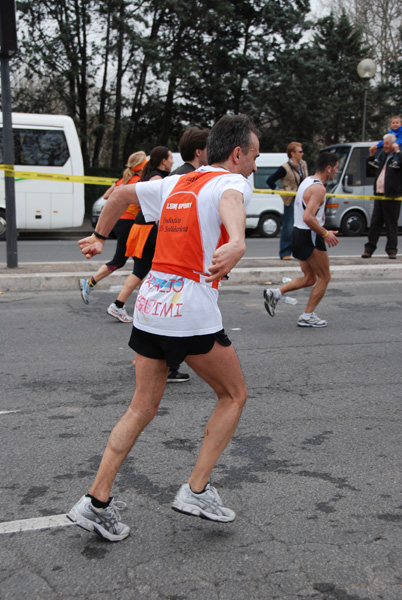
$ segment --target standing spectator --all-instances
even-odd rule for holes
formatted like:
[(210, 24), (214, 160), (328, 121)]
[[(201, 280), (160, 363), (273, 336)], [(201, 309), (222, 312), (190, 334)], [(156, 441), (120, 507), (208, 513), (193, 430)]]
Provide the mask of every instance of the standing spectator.
[[(362, 258), (370, 258), (377, 248), (377, 244), (383, 225), (385, 225), (387, 240), (385, 249), (390, 259), (396, 259), (398, 246), (398, 222), (401, 206), (401, 202), (396, 200), (375, 200), (368, 237), (368, 241), (365, 246)], [(386, 134), (383, 139), (383, 148), (384, 152), (380, 154), (380, 161), (376, 173), (374, 183), (374, 195), (379, 195), (391, 197), (395, 197), (402, 196), (402, 152), (399, 146), (396, 142), (396, 136), (393, 134)], [(371, 157), (375, 155), (376, 149), (374, 145), (370, 149), (370, 156), (368, 160), (369, 165), (371, 161)], [(392, 168), (392, 162), (396, 162), (399, 169)]]
[[(376, 169), (380, 166), (380, 162), (383, 156), (384, 151), (383, 146), (384, 142), (382, 140), (376, 144), (372, 145), (370, 149), (370, 160), (368, 164)], [(392, 116), (390, 123), (390, 130), (386, 133), (396, 135), (396, 143), (402, 148), (402, 120), (400, 116)], [(390, 162), (389, 166), (393, 168), (400, 168), (398, 161), (394, 159)], [(376, 157), (373, 159), (372, 157)]]
[[(275, 189), (277, 180), (281, 179), (282, 188), (286, 191), (297, 191), (300, 184), (308, 175), (307, 163), (302, 159), (303, 153), (302, 143), (296, 142), (291, 142), (288, 146), (286, 150), (289, 160), (276, 170), (271, 176), (267, 178), (267, 183), (270, 189)], [(279, 255), (282, 260), (290, 260), (292, 251), (292, 236), (294, 221), (294, 205), (295, 197), (291, 195), (281, 195), (284, 205), (284, 213), (282, 223), (280, 238), (280, 248)]]
[[(82, 298), (85, 304), (89, 304), (90, 294), (94, 289), (97, 283), (118, 269), (122, 268), (127, 263), (126, 250), (126, 243), (132, 226), (139, 211), (139, 207), (135, 205), (130, 205), (126, 210), (114, 227), (113, 231), (117, 239), (117, 243), (115, 253), (112, 259), (107, 263), (101, 266), (95, 274), (89, 278), (83, 278), (79, 280)], [(143, 170), (147, 163), (146, 154), (142, 151), (138, 151), (129, 156), (126, 167), (123, 173), (123, 177), (111, 186), (105, 193), (103, 197), (107, 200), (117, 186), (135, 183), (139, 181)], [(126, 322), (133, 320), (128, 316), (123, 304), (119, 313), (120, 319)]]

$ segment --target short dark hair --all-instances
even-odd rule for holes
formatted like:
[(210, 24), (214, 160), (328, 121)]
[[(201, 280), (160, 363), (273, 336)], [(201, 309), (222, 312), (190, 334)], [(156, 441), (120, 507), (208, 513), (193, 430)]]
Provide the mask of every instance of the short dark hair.
[(237, 115), (225, 115), (213, 126), (208, 137), (207, 148), (208, 163), (210, 164), (223, 162), (227, 160), (235, 147), (240, 146), (245, 154), (249, 151), (251, 144), (250, 134), (253, 133), (260, 138), (260, 132), (250, 118), (244, 114)]
[(321, 152), (318, 156), (316, 162), (316, 171), (321, 172), (325, 171), (326, 167), (329, 166), (333, 167), (339, 162), (339, 158), (337, 154), (330, 152)]
[(179, 151), (183, 160), (187, 162), (194, 160), (196, 150), (204, 150), (206, 146), (209, 133), (209, 129), (205, 128), (203, 129), (197, 126), (193, 126), (186, 130), (182, 135), (179, 142)]

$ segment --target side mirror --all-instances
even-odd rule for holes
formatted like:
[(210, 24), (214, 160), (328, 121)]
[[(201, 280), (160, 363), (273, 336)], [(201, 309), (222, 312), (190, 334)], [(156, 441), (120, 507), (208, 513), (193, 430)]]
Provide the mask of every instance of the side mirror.
[(343, 183), (343, 188), (346, 193), (352, 193), (353, 191), (352, 187), (354, 182), (354, 177), (352, 173), (348, 173), (344, 178)]

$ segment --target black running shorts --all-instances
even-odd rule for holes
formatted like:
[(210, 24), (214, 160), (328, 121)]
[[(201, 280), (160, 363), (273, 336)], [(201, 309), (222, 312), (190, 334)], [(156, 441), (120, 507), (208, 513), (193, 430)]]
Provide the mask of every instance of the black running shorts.
[(212, 334), (184, 337), (173, 337), (154, 334), (140, 330), (133, 326), (131, 336), (128, 344), (134, 351), (143, 356), (154, 359), (165, 359), (169, 368), (175, 368), (184, 361), (187, 355), (196, 355), (208, 353), (214, 345), (215, 341), (224, 346), (230, 346), (231, 342), (223, 329), (217, 332)]
[(292, 255), (299, 260), (304, 261), (309, 258), (315, 249), (326, 252), (327, 250), (323, 237), (313, 232), (309, 229), (300, 229), (294, 226), (293, 230), (292, 245)]

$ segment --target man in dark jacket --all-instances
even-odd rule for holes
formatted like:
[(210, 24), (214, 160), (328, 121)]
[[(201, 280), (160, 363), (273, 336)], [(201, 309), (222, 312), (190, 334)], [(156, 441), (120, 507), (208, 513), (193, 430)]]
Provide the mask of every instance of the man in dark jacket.
[[(385, 225), (387, 240), (385, 249), (390, 259), (395, 259), (397, 254), (398, 240), (398, 222), (401, 205), (401, 201), (395, 200), (375, 200), (370, 226), (368, 238), (368, 242), (366, 243), (362, 258), (370, 258), (376, 249), (378, 241), (383, 225)], [(402, 152), (397, 144), (395, 135), (391, 134), (384, 135), (384, 152), (380, 158), (380, 163), (376, 173), (374, 184), (374, 195), (385, 196), (393, 198), (402, 197)], [(396, 161), (400, 168), (391, 167), (389, 163)], [(371, 148), (369, 161), (374, 153)]]

